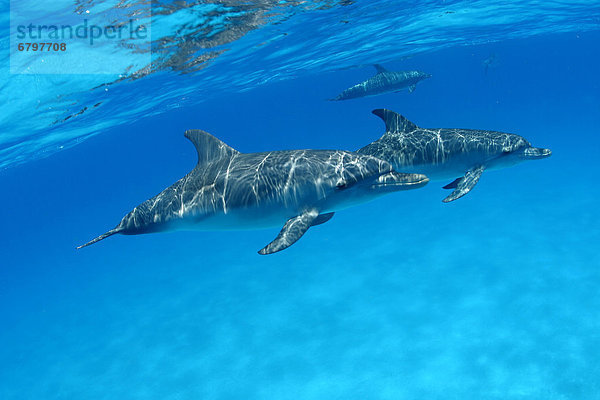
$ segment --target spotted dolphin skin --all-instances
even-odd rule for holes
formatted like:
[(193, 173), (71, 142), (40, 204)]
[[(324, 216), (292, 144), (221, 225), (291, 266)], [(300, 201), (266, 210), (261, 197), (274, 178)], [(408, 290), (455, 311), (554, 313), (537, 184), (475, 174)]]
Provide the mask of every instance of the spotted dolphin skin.
[(388, 71), (380, 65), (374, 65), (377, 71), (376, 75), (364, 81), (345, 90), (336, 97), (330, 100), (335, 101), (353, 99), (363, 97), (376, 95), (389, 92), (396, 92), (407, 88), (411, 93), (416, 89), (416, 84), (422, 80), (429, 78), (432, 75), (419, 71), (398, 71), (396, 72)]
[(189, 130), (184, 135), (195, 145), (198, 155), (198, 162), (195, 168), (184, 177), (154, 197), (142, 203), (129, 212), (115, 228), (79, 247), (85, 247), (117, 233), (130, 235), (175, 230), (205, 230), (252, 229), (284, 225), (278, 236), (258, 253), (263, 254), (275, 253), (292, 245), (311, 227), (328, 221), (336, 211), (356, 204), (365, 202), (387, 193), (422, 187), (429, 181), (424, 175), (396, 173), (390, 164), (372, 156), (343, 151), (315, 150), (297, 150), (242, 154), (211, 135), (201, 130)]
[(522, 161), (545, 158), (551, 156), (551, 150), (533, 147), (526, 139), (518, 135), (492, 131), (465, 129), (427, 129), (419, 127), (401, 115), (387, 109), (377, 109), (372, 112), (384, 120), (386, 127), (386, 132), (382, 137), (357, 151), (362, 154), (375, 156), (391, 163), (396, 170), (409, 173), (425, 173), (431, 180), (456, 179), (443, 188), (455, 190), (442, 201), (449, 202), (457, 199), (468, 193), (478, 182), (484, 170), (503, 168), (514, 165)]

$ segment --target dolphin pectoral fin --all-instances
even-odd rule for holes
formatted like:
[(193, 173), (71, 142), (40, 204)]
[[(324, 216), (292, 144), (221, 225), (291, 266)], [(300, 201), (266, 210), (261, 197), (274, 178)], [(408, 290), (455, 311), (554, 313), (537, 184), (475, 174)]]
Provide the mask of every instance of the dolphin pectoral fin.
[(462, 177), (456, 179), (450, 183), (444, 186), (443, 185), (443, 189), (456, 189), (458, 184), (462, 178)]
[(331, 213), (320, 214), (315, 218), (311, 225), (312, 226), (316, 226), (324, 223), (328, 221), (333, 217), (334, 213), (335, 212), (329, 212)]
[(484, 166), (479, 166), (469, 170), (463, 177), (456, 180), (443, 188), (453, 188), (455, 185), (455, 190), (448, 196), (442, 201), (446, 203), (453, 201), (465, 195), (472, 190), (479, 180), (484, 170)]
[[(285, 249), (293, 244), (300, 239), (313, 224), (313, 223), (319, 216), (318, 210), (312, 209), (287, 221), (276, 238), (270, 243), (258, 252), (261, 255), (271, 254)], [(327, 219), (332, 218), (330, 217), (319, 223), (326, 222)]]
[(409, 86), (409, 93), (415, 92), (413, 91), (416, 89), (416, 85), (413, 85)]

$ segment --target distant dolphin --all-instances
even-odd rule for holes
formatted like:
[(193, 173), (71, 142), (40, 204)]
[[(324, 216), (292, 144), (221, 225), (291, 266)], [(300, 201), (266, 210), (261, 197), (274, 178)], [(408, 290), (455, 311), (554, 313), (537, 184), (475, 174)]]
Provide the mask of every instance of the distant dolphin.
[(196, 229), (200, 230), (251, 229), (284, 225), (277, 238), (261, 250), (259, 254), (270, 254), (285, 249), (294, 243), (311, 227), (328, 221), (336, 211), (391, 192), (422, 187), (429, 181), (424, 175), (396, 173), (390, 164), (371, 156), (344, 151), (314, 150), (297, 150), (242, 154), (211, 135), (201, 130), (187, 130), (185, 136), (195, 145), (198, 155), (198, 162), (195, 168), (184, 177), (154, 197), (137, 206), (113, 229), (77, 248), (88, 246), (116, 233), (130, 235), (173, 230)]
[(455, 190), (442, 201), (449, 202), (465, 195), (475, 186), (484, 170), (504, 168), (526, 160), (545, 158), (551, 155), (550, 149), (535, 148), (523, 137), (513, 134), (491, 131), (464, 129), (430, 129), (420, 128), (401, 115), (387, 109), (377, 109), (372, 112), (384, 120), (386, 127), (386, 132), (382, 137), (357, 151), (358, 153), (375, 156), (391, 163), (396, 170), (411, 173), (424, 173), (432, 180), (448, 179), (461, 176), (443, 188)]
[(484, 68), (484, 73), (487, 74), (490, 67), (495, 67), (499, 64), (498, 63), (495, 53), (491, 53), (486, 59), (482, 61), (482, 65)]
[(367, 80), (345, 90), (336, 97), (330, 100), (334, 101), (345, 100), (363, 97), (376, 95), (388, 92), (396, 92), (406, 88), (412, 93), (415, 89), (418, 82), (427, 78), (431, 77), (431, 75), (420, 71), (400, 71), (396, 72), (388, 71), (380, 65), (376, 64), (373, 66), (377, 69), (377, 74)]

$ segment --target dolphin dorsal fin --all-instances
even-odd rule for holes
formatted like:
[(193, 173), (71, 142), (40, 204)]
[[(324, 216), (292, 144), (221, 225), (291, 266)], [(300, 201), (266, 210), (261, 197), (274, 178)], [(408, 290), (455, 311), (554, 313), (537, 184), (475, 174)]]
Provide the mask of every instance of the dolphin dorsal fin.
[(387, 68), (386, 70), (382, 65), (378, 64), (374, 64), (373, 67), (376, 69), (377, 73), (387, 72)]
[(418, 129), (418, 126), (407, 119), (403, 116), (397, 113), (390, 110), (384, 109), (377, 109), (372, 111), (373, 114), (381, 118), (384, 122), (386, 126), (386, 132), (410, 132)]
[(185, 137), (189, 139), (194, 145), (198, 154), (198, 165), (224, 158), (230, 158), (234, 155), (239, 154), (239, 152), (205, 131), (195, 129), (185, 131)]

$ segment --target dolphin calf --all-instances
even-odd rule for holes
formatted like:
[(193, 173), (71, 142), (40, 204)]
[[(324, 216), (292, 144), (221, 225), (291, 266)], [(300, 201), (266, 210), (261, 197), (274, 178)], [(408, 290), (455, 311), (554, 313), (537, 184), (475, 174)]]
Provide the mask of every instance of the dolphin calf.
[(185, 136), (195, 145), (198, 155), (198, 163), (192, 171), (157, 195), (139, 205), (126, 215), (117, 226), (78, 248), (90, 245), (117, 233), (129, 235), (175, 230), (251, 229), (284, 225), (280, 233), (272, 242), (260, 250), (258, 254), (271, 254), (287, 248), (294, 243), (311, 227), (328, 221), (336, 211), (359, 203), (365, 202), (387, 193), (422, 187), (429, 181), (423, 174), (408, 174), (395, 172), (389, 163), (370, 156), (345, 151), (307, 150), (278, 151), (242, 154), (206, 132), (199, 130), (187, 130)]
[(381, 138), (358, 150), (359, 154), (371, 155), (391, 163), (396, 170), (405, 172), (426, 174), (432, 181), (458, 177), (443, 188), (455, 190), (442, 201), (449, 202), (457, 199), (468, 193), (478, 182), (484, 170), (503, 168), (514, 165), (522, 161), (545, 158), (551, 156), (551, 150), (533, 147), (526, 139), (518, 135), (492, 131), (465, 129), (428, 129), (419, 127), (401, 115), (384, 108), (371, 111), (385, 122), (386, 132)]
[(374, 76), (345, 90), (336, 97), (330, 100), (334, 101), (345, 100), (363, 97), (376, 95), (388, 92), (396, 92), (406, 88), (412, 93), (415, 89), (418, 82), (427, 78), (431, 77), (431, 75), (420, 71), (398, 71), (396, 72), (388, 71), (380, 65), (376, 64), (374, 66), (377, 72)]

